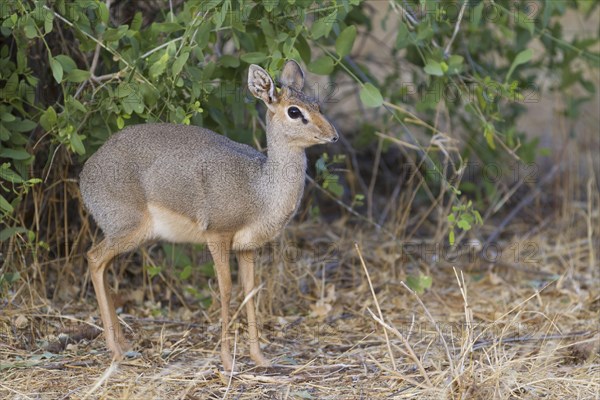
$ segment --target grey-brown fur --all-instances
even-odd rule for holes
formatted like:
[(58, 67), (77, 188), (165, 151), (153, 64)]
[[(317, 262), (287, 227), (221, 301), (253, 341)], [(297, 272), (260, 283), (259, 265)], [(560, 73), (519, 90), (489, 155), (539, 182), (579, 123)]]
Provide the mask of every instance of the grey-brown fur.
[[(311, 145), (336, 141), (338, 137), (336, 130), (320, 112), (317, 104), (300, 92), (304, 84), (304, 76), (297, 63), (290, 61), (284, 67), (281, 77), (283, 88), (278, 93), (270, 76), (261, 67), (250, 65), (248, 86), (252, 94), (267, 105), (267, 155), (204, 128), (171, 124), (150, 124), (131, 126), (111, 137), (86, 163), (80, 177), (80, 187), (84, 203), (105, 235), (105, 239), (88, 253), (92, 277), (100, 308), (108, 347), (119, 357), (126, 347), (108, 290), (105, 272), (112, 258), (122, 252), (133, 249), (148, 240), (159, 239), (182, 242), (207, 242), (213, 256), (221, 293), (223, 330), (222, 335), (226, 335), (231, 284), (229, 273), (229, 249), (236, 250), (240, 263), (240, 271), (246, 296), (253, 290), (253, 254), (250, 250), (257, 248), (277, 235), (297, 210), (304, 187), (306, 163), (305, 148)], [(250, 346), (251, 357), (261, 365), (268, 365), (258, 346), (253, 305), (251, 298), (247, 303), (250, 338), (257, 339)], [(226, 369), (232, 368), (228, 337), (222, 336), (221, 356)], [(301, 117), (292, 117), (291, 107), (301, 111)]]

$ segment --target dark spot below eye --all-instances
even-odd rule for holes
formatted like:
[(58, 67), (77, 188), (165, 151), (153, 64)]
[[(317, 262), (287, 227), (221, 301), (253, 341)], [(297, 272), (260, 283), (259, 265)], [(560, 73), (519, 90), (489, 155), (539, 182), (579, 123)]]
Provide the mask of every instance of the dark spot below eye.
[(306, 118), (302, 117), (302, 120), (303, 124), (306, 124), (304, 125), (308, 124), (308, 120)]

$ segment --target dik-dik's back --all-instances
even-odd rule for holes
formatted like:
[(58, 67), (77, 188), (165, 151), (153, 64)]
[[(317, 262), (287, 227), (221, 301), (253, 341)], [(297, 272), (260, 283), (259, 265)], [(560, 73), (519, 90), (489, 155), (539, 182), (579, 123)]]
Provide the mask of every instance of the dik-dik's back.
[[(248, 222), (249, 216), (260, 214), (260, 183), (257, 178), (266, 160), (265, 156), (249, 146), (234, 142), (209, 130), (197, 127), (169, 124), (146, 124), (129, 127), (110, 138), (87, 162), (81, 174), (80, 187), (85, 204), (107, 237), (117, 237), (137, 225), (146, 213), (162, 209), (173, 211), (206, 230), (235, 229)], [(174, 241), (190, 241), (189, 238), (165, 237)]]

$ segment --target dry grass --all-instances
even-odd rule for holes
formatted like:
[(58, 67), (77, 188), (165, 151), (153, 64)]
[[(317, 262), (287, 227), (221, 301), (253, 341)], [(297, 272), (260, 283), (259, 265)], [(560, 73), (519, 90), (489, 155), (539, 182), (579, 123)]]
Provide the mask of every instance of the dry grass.
[[(341, 223), (328, 226), (307, 223), (288, 228), (284, 240), (317, 246), (319, 241), (336, 243), (328, 263), (314, 263), (314, 252), (299, 253), (290, 258), (277, 251), (263, 256), (259, 271), (265, 286), (257, 297), (262, 318), (265, 352), (275, 363), (274, 369), (255, 369), (247, 357), (242, 324), (231, 329), (235, 336), (238, 373), (231, 378), (220, 371), (218, 352), (218, 307), (179, 307), (156, 317), (156, 304), (129, 299), (129, 313), (122, 315), (139, 356), (114, 365), (96, 328), (97, 317), (93, 295), (71, 302), (49, 301), (29, 293), (27, 288), (18, 289), (0, 316), (0, 398), (277, 398), (432, 398), (596, 399), (600, 392), (600, 380), (598, 315), (600, 302), (597, 286), (597, 253), (586, 232), (598, 226), (598, 193), (590, 192), (589, 203), (572, 207), (572, 212), (536, 234), (523, 239), (516, 235), (500, 247), (510, 250), (503, 263), (484, 263), (479, 259), (432, 263), (427, 252), (419, 254), (420, 263), (433, 278), (434, 287), (419, 297), (403, 284), (412, 262), (406, 260), (399, 245), (363, 228), (350, 230)], [(537, 244), (531, 259), (514, 260), (511, 245), (524, 242)], [(357, 242), (373, 287), (370, 286), (353, 243)], [(240, 295), (234, 301), (241, 305)]]

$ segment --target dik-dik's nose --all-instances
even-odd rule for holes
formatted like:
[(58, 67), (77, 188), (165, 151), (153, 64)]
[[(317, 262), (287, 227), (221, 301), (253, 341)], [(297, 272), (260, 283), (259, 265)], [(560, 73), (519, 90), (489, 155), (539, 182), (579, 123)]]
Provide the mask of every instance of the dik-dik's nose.
[(331, 127), (333, 131), (333, 137), (329, 140), (333, 143), (337, 142), (339, 139), (339, 134), (335, 126), (330, 122), (329, 122)]

